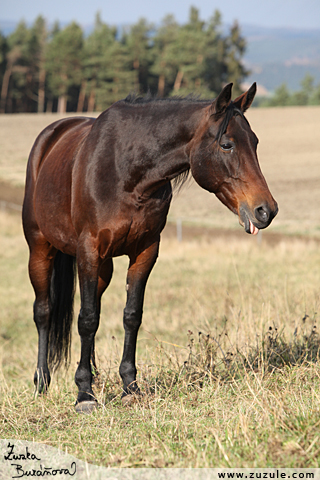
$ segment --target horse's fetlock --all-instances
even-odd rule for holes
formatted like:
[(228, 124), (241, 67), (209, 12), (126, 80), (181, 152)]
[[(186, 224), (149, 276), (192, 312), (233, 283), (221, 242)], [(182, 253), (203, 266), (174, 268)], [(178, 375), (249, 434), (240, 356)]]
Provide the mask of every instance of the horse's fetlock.
[(119, 371), (121, 378), (128, 377), (135, 379), (137, 371), (135, 366), (131, 363), (127, 362), (122, 362), (120, 365)]
[(45, 393), (48, 389), (50, 384), (51, 378), (50, 374), (48, 369), (45, 370), (37, 368), (34, 375), (34, 384), (38, 393)]
[(89, 370), (83, 367), (79, 366), (76, 372), (75, 377), (75, 382), (79, 389), (80, 387), (81, 389), (81, 385), (85, 384), (87, 385), (91, 385), (92, 379), (92, 374), (90, 368)]

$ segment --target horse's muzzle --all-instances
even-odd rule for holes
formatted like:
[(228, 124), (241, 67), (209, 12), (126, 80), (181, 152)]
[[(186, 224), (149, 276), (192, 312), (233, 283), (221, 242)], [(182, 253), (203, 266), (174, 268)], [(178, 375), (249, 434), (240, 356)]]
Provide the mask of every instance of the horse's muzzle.
[(240, 223), (244, 226), (245, 230), (248, 234), (258, 234), (259, 230), (268, 227), (273, 219), (278, 213), (278, 206), (275, 201), (272, 207), (268, 204), (262, 204), (257, 207), (252, 211), (247, 205), (243, 205), (240, 209)]

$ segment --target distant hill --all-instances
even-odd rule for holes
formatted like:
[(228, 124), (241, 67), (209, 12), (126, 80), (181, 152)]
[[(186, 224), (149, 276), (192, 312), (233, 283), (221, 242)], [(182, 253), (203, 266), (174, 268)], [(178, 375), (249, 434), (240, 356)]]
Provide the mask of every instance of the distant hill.
[[(313, 30), (281, 28), (268, 28), (251, 25), (240, 25), (243, 35), (247, 41), (247, 49), (245, 57), (246, 68), (252, 72), (246, 80), (246, 84), (256, 81), (260, 87), (260, 92), (272, 92), (276, 88), (283, 83), (287, 84), (290, 90), (295, 91), (300, 88), (300, 83), (307, 73), (314, 77), (316, 84), (320, 83), (320, 29)], [(12, 21), (0, 21), (0, 31), (6, 36), (10, 34), (15, 28), (17, 23)], [(85, 34), (89, 34), (93, 27), (91, 24), (83, 26)], [(61, 26), (66, 25), (62, 21)], [(123, 28), (119, 25), (119, 29)]]
[(275, 28), (261, 28), (254, 26), (243, 25), (241, 27), (243, 36), (247, 39), (247, 51), (245, 57), (245, 62), (248, 69), (252, 72), (246, 82), (256, 81), (268, 90), (272, 91), (281, 84), (285, 82), (291, 90), (298, 90), (302, 79), (308, 73), (315, 77), (315, 83), (320, 83), (320, 29), (314, 30)]

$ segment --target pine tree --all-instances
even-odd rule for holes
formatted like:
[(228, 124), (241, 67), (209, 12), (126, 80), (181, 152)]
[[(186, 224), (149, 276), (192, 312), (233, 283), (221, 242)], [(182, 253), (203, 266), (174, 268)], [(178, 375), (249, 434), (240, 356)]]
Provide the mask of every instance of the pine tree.
[(242, 93), (241, 84), (246, 76), (249, 72), (245, 68), (243, 64), (243, 57), (245, 52), (246, 46), (246, 42), (244, 38), (241, 34), (240, 28), (238, 22), (234, 22), (230, 30), (230, 35), (227, 37), (226, 42), (227, 47), (226, 52), (227, 80), (227, 82), (233, 82), (233, 91), (235, 95), (239, 95)]
[(206, 33), (204, 57), (204, 64), (205, 62), (203, 80), (210, 92), (212, 92), (212, 96), (217, 96), (224, 84), (227, 83), (227, 66), (225, 62), (227, 45), (225, 37), (222, 34), (222, 26), (221, 13), (217, 10), (216, 10), (210, 20), (206, 29)]
[[(93, 32), (89, 35), (85, 41), (84, 48), (84, 59), (83, 63), (84, 67), (84, 76), (82, 82), (81, 93), (84, 97), (85, 91), (88, 96), (88, 111), (93, 111), (97, 102), (97, 94), (103, 87), (103, 78), (106, 72), (105, 57), (113, 46), (117, 32), (116, 28), (109, 27), (107, 24), (103, 23), (99, 12), (97, 12), (95, 20), (95, 24)], [(78, 104), (78, 112), (80, 108)]]
[(173, 85), (176, 73), (176, 64), (172, 65), (172, 60), (171, 56), (172, 44), (174, 44), (177, 39), (179, 27), (173, 15), (168, 15), (163, 20), (154, 38), (154, 56), (155, 60), (150, 72), (158, 78), (157, 87), (157, 96), (162, 97), (168, 95)]
[(294, 105), (299, 105), (301, 106), (310, 104), (315, 89), (314, 82), (314, 77), (307, 73), (300, 83), (301, 87), (301, 89), (293, 94), (290, 99), (290, 103)]
[(290, 100), (290, 93), (286, 84), (284, 83), (283, 83), (276, 89), (274, 95), (271, 100), (270, 103), (271, 106), (285, 106), (289, 104)]
[(46, 66), (48, 73), (48, 84), (54, 96), (58, 97), (58, 112), (62, 113), (66, 111), (68, 96), (68, 91), (73, 87), (80, 87), (82, 75), (83, 47), (83, 33), (81, 27), (73, 22), (63, 29), (56, 31), (47, 47)]
[(28, 61), (27, 60), (27, 49), (29, 33), (25, 22), (21, 21), (13, 33), (7, 38), (8, 50), (6, 56), (6, 68), (3, 77), (1, 92), (0, 109), (0, 113), (4, 113), (6, 111), (28, 111), (26, 104), (24, 101), (27, 81), (26, 74)]
[(45, 19), (40, 15), (35, 21), (30, 33), (29, 48), (29, 68), (32, 79), (32, 85), (33, 87), (32, 96), (37, 105), (37, 110), (39, 113), (44, 112), (45, 102), (45, 91), (46, 69), (45, 63), (46, 47), (47, 38), (48, 34)]
[(130, 93), (135, 91), (136, 81), (136, 73), (132, 68), (132, 59), (126, 47), (116, 40), (105, 54), (103, 68), (100, 73), (99, 80), (100, 87), (97, 91), (97, 106), (100, 111), (113, 103), (125, 97)]
[(85, 42), (84, 55), (84, 71), (83, 86), (85, 85), (88, 97), (88, 111), (98, 110), (102, 110), (109, 106), (114, 102), (126, 96), (130, 92), (134, 90), (135, 82), (135, 74), (132, 65), (132, 58), (126, 45), (117, 40), (117, 29), (102, 22), (99, 12), (96, 17), (94, 30)]
[(7, 40), (6, 39), (2, 34), (0, 31), (0, 83), (1, 87), (0, 92), (0, 113), (4, 113), (5, 109), (5, 102), (6, 94), (3, 93), (3, 106), (2, 103), (2, 89), (8, 90), (6, 88), (4, 89), (5, 81), (6, 63), (8, 48)]
[(137, 23), (130, 27), (129, 31), (124, 33), (122, 40), (122, 43), (127, 50), (130, 57), (135, 75), (135, 89), (136, 93), (144, 93), (148, 92), (150, 86), (149, 82), (150, 78), (150, 71), (153, 61), (153, 57), (151, 35), (154, 29), (154, 26), (146, 21), (146, 19), (142, 18)]
[(205, 23), (200, 20), (198, 11), (195, 7), (191, 7), (189, 17), (189, 23), (180, 27), (176, 41), (170, 48), (171, 53), (172, 65), (175, 61), (176, 73), (172, 93), (182, 95), (195, 92), (200, 94), (206, 89), (202, 82), (202, 78), (204, 70), (204, 56), (205, 38), (204, 27)]

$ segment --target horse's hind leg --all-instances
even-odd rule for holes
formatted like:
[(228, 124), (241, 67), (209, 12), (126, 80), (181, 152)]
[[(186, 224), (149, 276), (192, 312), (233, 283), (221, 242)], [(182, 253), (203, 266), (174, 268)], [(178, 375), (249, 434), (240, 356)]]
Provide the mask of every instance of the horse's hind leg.
[(36, 388), (39, 393), (45, 393), (49, 387), (50, 381), (50, 374), (48, 366), (48, 338), (50, 322), (50, 287), (54, 258), (56, 251), (44, 240), (40, 243), (30, 245), (29, 276), (35, 292), (34, 313), (34, 321), (36, 325), (38, 333), (38, 357), (37, 366), (34, 377), (34, 381)]
[(122, 360), (119, 369), (123, 382), (123, 403), (130, 401), (130, 394), (139, 392), (136, 382), (136, 369), (135, 360), (136, 346), (138, 331), (142, 321), (143, 305), (145, 289), (148, 278), (158, 256), (159, 240), (147, 248), (137, 256), (131, 257), (127, 278), (127, 302), (124, 310), (123, 323), (125, 331), (124, 347)]

